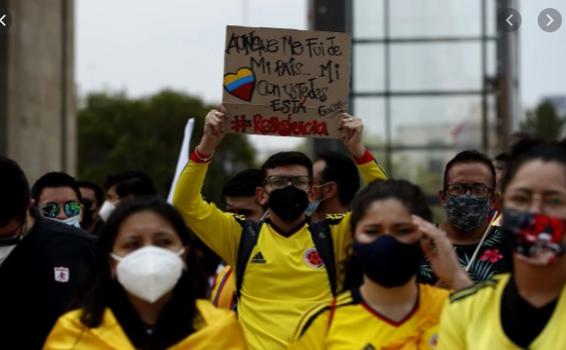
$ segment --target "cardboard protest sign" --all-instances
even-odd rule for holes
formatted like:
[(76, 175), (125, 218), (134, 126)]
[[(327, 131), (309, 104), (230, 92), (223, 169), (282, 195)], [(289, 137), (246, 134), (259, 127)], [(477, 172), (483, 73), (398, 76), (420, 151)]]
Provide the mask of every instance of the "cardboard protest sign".
[(348, 111), (351, 46), (351, 35), (347, 33), (308, 31), (285, 29), (228, 26), (226, 35), (223, 103), (227, 110), (227, 128), (229, 132), (271, 135), (320, 137), (325, 138), (338, 138), (341, 134), (338, 129), (341, 111)]

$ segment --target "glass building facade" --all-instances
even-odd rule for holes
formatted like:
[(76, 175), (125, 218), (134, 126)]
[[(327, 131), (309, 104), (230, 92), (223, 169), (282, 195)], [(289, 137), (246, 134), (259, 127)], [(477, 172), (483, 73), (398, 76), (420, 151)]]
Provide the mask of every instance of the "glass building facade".
[[(503, 134), (508, 133), (509, 106), (504, 106), (501, 91), (510, 80), (502, 78), (506, 59), (501, 50), (502, 40), (513, 39), (517, 33), (500, 33), (498, 29), (497, 12), (508, 5), (510, 1), (484, 0), (348, 0), (341, 2), (317, 0), (311, 6), (315, 29), (351, 31), (353, 38), (351, 99), (350, 112), (365, 119), (365, 141), (392, 177), (408, 179), (421, 185), (431, 195), (440, 188), (444, 164), (461, 149), (475, 148), (493, 154), (503, 147)], [(323, 19), (325, 14), (331, 17), (341, 12), (346, 20), (334, 27)], [(518, 79), (511, 79), (518, 87)]]

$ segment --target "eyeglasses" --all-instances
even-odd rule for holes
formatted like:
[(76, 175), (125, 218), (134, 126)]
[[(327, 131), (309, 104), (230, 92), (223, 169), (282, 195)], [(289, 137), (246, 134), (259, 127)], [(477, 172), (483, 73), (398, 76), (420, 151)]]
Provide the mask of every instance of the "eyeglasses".
[[(60, 213), (61, 207), (58, 203), (53, 202), (49, 202), (42, 205), (41, 209), (43, 213), (46, 217), (52, 218), (56, 218)], [(63, 208), (64, 212), (67, 217), (72, 217), (78, 215), (80, 212), (80, 208), (81, 204), (77, 201), (69, 201), (63, 204)]]
[(493, 193), (492, 189), (482, 184), (452, 184), (446, 186), (445, 190), (449, 195), (454, 196), (460, 196), (465, 195), (468, 191), (472, 196), (480, 198), (484, 198), (489, 196)]
[(271, 186), (274, 189), (280, 189), (288, 186), (289, 182), (293, 186), (299, 189), (305, 190), (309, 188), (312, 183), (312, 178), (308, 176), (267, 176), (263, 184)]

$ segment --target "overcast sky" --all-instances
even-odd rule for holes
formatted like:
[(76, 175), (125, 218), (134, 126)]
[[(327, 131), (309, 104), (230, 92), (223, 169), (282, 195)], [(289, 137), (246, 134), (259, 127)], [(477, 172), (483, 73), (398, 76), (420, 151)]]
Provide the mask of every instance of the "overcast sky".
[[(301, 29), (307, 29), (307, 0), (89, 0), (76, 0), (76, 78), (80, 95), (90, 91), (105, 90), (113, 91), (122, 90), (135, 97), (151, 94), (164, 88), (173, 88), (199, 96), (209, 103), (218, 103), (222, 96), (222, 86), (225, 32), (227, 25), (241, 25), (279, 27)], [(301, 138), (283, 137), (253, 136), (254, 141), (268, 147), (291, 147), (301, 142)]]
[[(222, 93), (221, 84), (223, 72), (223, 50), (226, 24), (281, 27), (305, 29), (307, 25), (307, 0), (97, 0), (76, 0), (76, 78), (80, 96), (92, 91), (126, 91), (128, 95), (136, 97), (151, 94), (164, 88), (174, 88), (202, 97), (206, 102), (215, 103), (220, 101)], [(540, 10), (549, 7), (557, 8), (566, 17), (566, 0), (522, 0), (520, 11), (522, 15), (521, 42), (521, 89), (523, 104), (527, 107), (533, 106), (545, 95), (566, 95), (566, 18), (561, 29), (554, 33), (547, 33), (538, 28), (537, 19)], [(296, 144), (297, 139), (258, 137), (268, 143)]]

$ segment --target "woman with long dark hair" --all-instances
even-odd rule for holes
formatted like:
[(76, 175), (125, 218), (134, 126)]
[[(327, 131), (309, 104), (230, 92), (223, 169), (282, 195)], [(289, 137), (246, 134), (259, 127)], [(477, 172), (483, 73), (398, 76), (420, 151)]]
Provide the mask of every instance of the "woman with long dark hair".
[(513, 269), (511, 273), (496, 276), (480, 284), (452, 295), (443, 313), (440, 329), (438, 349), (566, 349), (566, 333), (564, 329), (566, 322), (566, 225), (566, 143), (544, 143), (527, 140), (516, 145), (512, 151), (508, 167), (501, 184), (503, 194), (502, 207), (502, 227), (511, 238), (513, 254)]
[(45, 349), (210, 349), (245, 349), (243, 334), (232, 312), (215, 308), (207, 301), (198, 299), (203, 297), (206, 284), (195, 261), (190, 235), (182, 219), (173, 207), (157, 198), (144, 198), (128, 201), (119, 206), (106, 223), (99, 238), (96, 261), (92, 274), (90, 288), (83, 293), (77, 305), (77, 309), (61, 316), (45, 343)]
[(292, 349), (429, 349), (434, 345), (441, 310), (448, 294), (447, 290), (417, 283), (416, 278), (420, 262), (425, 254), (431, 262), (431, 266), (442, 281), (456, 289), (471, 284), (471, 280), (459, 265), (446, 234), (430, 223), (432, 214), (419, 187), (403, 180), (387, 180), (374, 182), (361, 191), (354, 201), (351, 217), (351, 229), (354, 237), (352, 261), (348, 273), (352, 289), (339, 296), (329, 305), (323, 305), (305, 315), (297, 329)]

